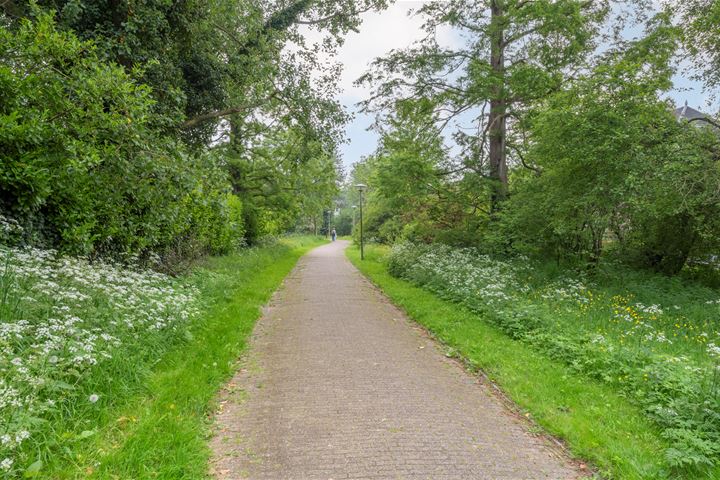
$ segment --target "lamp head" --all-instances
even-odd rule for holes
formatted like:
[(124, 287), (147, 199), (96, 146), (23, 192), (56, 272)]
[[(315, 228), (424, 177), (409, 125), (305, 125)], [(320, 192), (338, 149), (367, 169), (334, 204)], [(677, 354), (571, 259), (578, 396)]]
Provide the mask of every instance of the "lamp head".
[(362, 192), (367, 189), (367, 185), (360, 183), (361, 184), (356, 184), (355, 187), (358, 191)]

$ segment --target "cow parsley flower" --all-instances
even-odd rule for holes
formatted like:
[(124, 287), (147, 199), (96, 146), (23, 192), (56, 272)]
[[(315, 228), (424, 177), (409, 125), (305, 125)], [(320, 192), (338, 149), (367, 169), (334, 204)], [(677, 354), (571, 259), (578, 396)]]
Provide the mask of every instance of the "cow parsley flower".
[[(67, 384), (67, 369), (71, 367), (81, 380), (122, 346), (143, 341), (148, 331), (177, 329), (199, 311), (197, 305), (198, 289), (181, 284), (169, 276), (155, 272), (73, 257), (62, 257), (56, 251), (30, 248), (11, 248), (0, 246), (0, 263), (9, 273), (8, 296), (23, 307), (18, 311), (32, 312), (32, 317), (4, 319), (0, 324), (0, 363), (6, 367), (0, 374), (0, 412), (24, 411), (38, 417), (67, 401), (81, 400), (96, 404), (101, 396), (94, 393), (88, 397), (74, 398), (70, 388), (57, 398), (46, 398), (47, 386)], [(31, 424), (21, 425), (0, 435), (0, 453), (5, 454), (35, 434)], [(12, 458), (0, 463), (0, 471), (13, 469)]]

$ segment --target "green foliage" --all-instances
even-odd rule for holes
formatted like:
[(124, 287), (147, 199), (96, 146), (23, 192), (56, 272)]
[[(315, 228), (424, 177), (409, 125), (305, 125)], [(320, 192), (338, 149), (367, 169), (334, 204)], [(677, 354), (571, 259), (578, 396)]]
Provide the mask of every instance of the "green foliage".
[[(239, 2), (231, 0), (170, 2), (165, 0), (147, 0), (140, 2), (105, 0), (18, 0), (0, 4), (11, 25), (19, 19), (36, 17), (42, 8), (55, 12), (59, 28), (95, 43), (101, 59), (120, 66), (152, 89), (156, 124), (167, 131), (184, 127), (183, 140), (200, 148), (211, 141), (217, 132), (218, 120), (236, 115), (233, 119), (238, 125), (250, 125), (255, 129), (279, 119), (303, 122), (329, 137), (337, 137), (338, 121), (343, 119), (337, 104), (324, 93), (332, 89), (337, 75), (325, 68), (317, 55), (320, 45), (307, 45), (298, 28), (298, 21), (311, 22), (314, 29), (324, 31), (322, 47), (329, 52), (342, 42), (343, 35), (358, 25), (360, 12), (386, 5), (384, 0), (343, 1), (307, 0), (284, 4), (280, 2)], [(312, 69), (328, 71), (311, 82), (309, 73)], [(290, 41), (300, 48), (294, 52), (282, 52), (283, 48)], [(251, 119), (258, 112), (263, 112), (264, 120)]]
[(270, 135), (249, 155), (233, 143), (216, 149), (222, 152), (234, 191), (242, 200), (246, 208), (247, 239), (249, 244), (266, 235), (277, 235), (300, 223), (304, 223), (305, 231), (315, 231), (308, 227), (307, 220), (314, 221), (316, 228), (322, 212), (329, 209), (338, 190), (337, 185), (340, 170), (336, 157), (328, 153), (320, 142), (309, 133), (298, 128), (289, 128), (285, 130), (279, 130)]
[(671, 72), (667, 64), (674, 51), (676, 31), (661, 22), (650, 35), (618, 52), (612, 52), (593, 74), (551, 97), (533, 112), (530, 123), (531, 147), (527, 153), (542, 174), (517, 176), (513, 197), (504, 208), (501, 231), (494, 241), (525, 251), (551, 257), (572, 257), (597, 263), (605, 245), (612, 242), (626, 259), (637, 265), (670, 274), (680, 272), (691, 254), (699, 255), (717, 249), (720, 227), (713, 219), (717, 214), (719, 176), (716, 161), (720, 140), (713, 131), (678, 122), (671, 113), (671, 107), (657, 99), (656, 92), (668, 86)]
[(224, 252), (239, 242), (242, 229), (235, 217), (233, 227), (228, 222), (228, 182), (215, 155), (190, 153), (173, 138), (160, 134), (153, 124), (163, 119), (154, 111), (149, 89), (136, 83), (121, 68), (102, 62), (93, 43), (80, 41), (71, 34), (58, 31), (49, 15), (43, 14), (35, 22), (25, 21), (15, 30), (0, 28), (0, 163), (0, 210), (15, 218), (25, 227), (27, 239), (35, 238), (73, 253), (132, 254), (150, 251), (167, 252), (192, 244), (198, 252)]
[(464, 169), (456, 169), (450, 161), (442, 140), (442, 134), (435, 124), (435, 119), (430, 102), (406, 100), (398, 103), (382, 137), (380, 146), (372, 156), (354, 166), (351, 184), (364, 183), (370, 185), (366, 197), (366, 230), (368, 237), (383, 243), (391, 243), (399, 239), (411, 239), (429, 242), (434, 240), (463, 245), (474, 242), (472, 237), (488, 217), (488, 185), (478, 174), (466, 171), (459, 175)]
[[(221, 108), (225, 99), (223, 75), (227, 69), (217, 54), (222, 32), (211, 26), (217, 8), (208, 8), (201, 2), (193, 1), (178, 3), (159, 1), (131, 2), (68, 0), (41, 1), (40, 5), (56, 10), (58, 26), (67, 31), (73, 31), (80, 39), (93, 41), (103, 58), (124, 67), (128, 72), (139, 65), (144, 70), (141, 74), (142, 82), (151, 86), (156, 102), (156, 110), (169, 117), (167, 123), (171, 123), (173, 117), (196, 114), (206, 109)], [(165, 119), (158, 117), (161, 122)]]
[(356, 214), (352, 208), (345, 208), (338, 213), (333, 219), (333, 225), (336, 230), (338, 236), (347, 236), (352, 234), (353, 224), (353, 216)]
[(701, 70), (701, 77), (708, 86), (715, 88), (720, 87), (720, 4), (713, 0), (682, 0), (684, 1), (669, 2), (669, 8), (682, 19), (684, 44), (688, 51), (693, 55), (696, 66)]

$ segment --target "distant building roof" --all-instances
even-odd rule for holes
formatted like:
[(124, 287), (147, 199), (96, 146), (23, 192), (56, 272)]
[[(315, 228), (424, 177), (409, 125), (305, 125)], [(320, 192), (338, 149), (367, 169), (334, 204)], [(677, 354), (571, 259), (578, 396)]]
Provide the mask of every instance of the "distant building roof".
[(687, 102), (685, 102), (685, 105), (679, 108), (675, 109), (673, 113), (677, 119), (681, 119), (685, 120), (689, 122), (694, 122), (696, 121), (704, 123), (709, 124), (717, 128), (719, 126), (717, 122), (710, 116), (699, 111), (693, 108), (688, 106)]

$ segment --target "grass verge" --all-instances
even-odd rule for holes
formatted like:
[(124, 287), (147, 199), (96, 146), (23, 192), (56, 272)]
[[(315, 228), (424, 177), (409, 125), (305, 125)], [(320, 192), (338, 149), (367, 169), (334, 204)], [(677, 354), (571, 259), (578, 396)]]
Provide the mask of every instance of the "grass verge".
[(451, 352), (482, 371), (506, 393), (532, 420), (549, 433), (563, 439), (571, 453), (594, 464), (602, 476), (624, 480), (645, 479), (689, 478), (673, 474), (666, 466), (662, 453), (666, 447), (657, 430), (644, 416), (641, 411), (612, 388), (574, 374), (567, 367), (544, 356), (526, 345), (511, 339), (477, 315), (461, 305), (440, 298), (428, 291), (391, 276), (387, 271), (383, 258), (387, 250), (372, 246), (365, 249), (365, 261), (360, 261), (358, 248), (347, 248), (348, 258), (397, 305), (407, 312), (410, 317), (426, 328), (439, 340), (450, 348)]
[(208, 476), (209, 450), (207, 444), (209, 433), (209, 416), (213, 410), (213, 400), (217, 391), (235, 370), (237, 358), (246, 347), (247, 340), (264, 305), (301, 256), (310, 249), (326, 241), (318, 238), (293, 237), (271, 246), (247, 250), (234, 255), (209, 259), (192, 273), (192, 280), (199, 288), (206, 306), (202, 314), (194, 322), (183, 342), (172, 349), (160, 359), (146, 378), (139, 393), (103, 416), (108, 419), (89, 446), (78, 451), (74, 465), (53, 472), (50, 478), (143, 479), (202, 479)]

